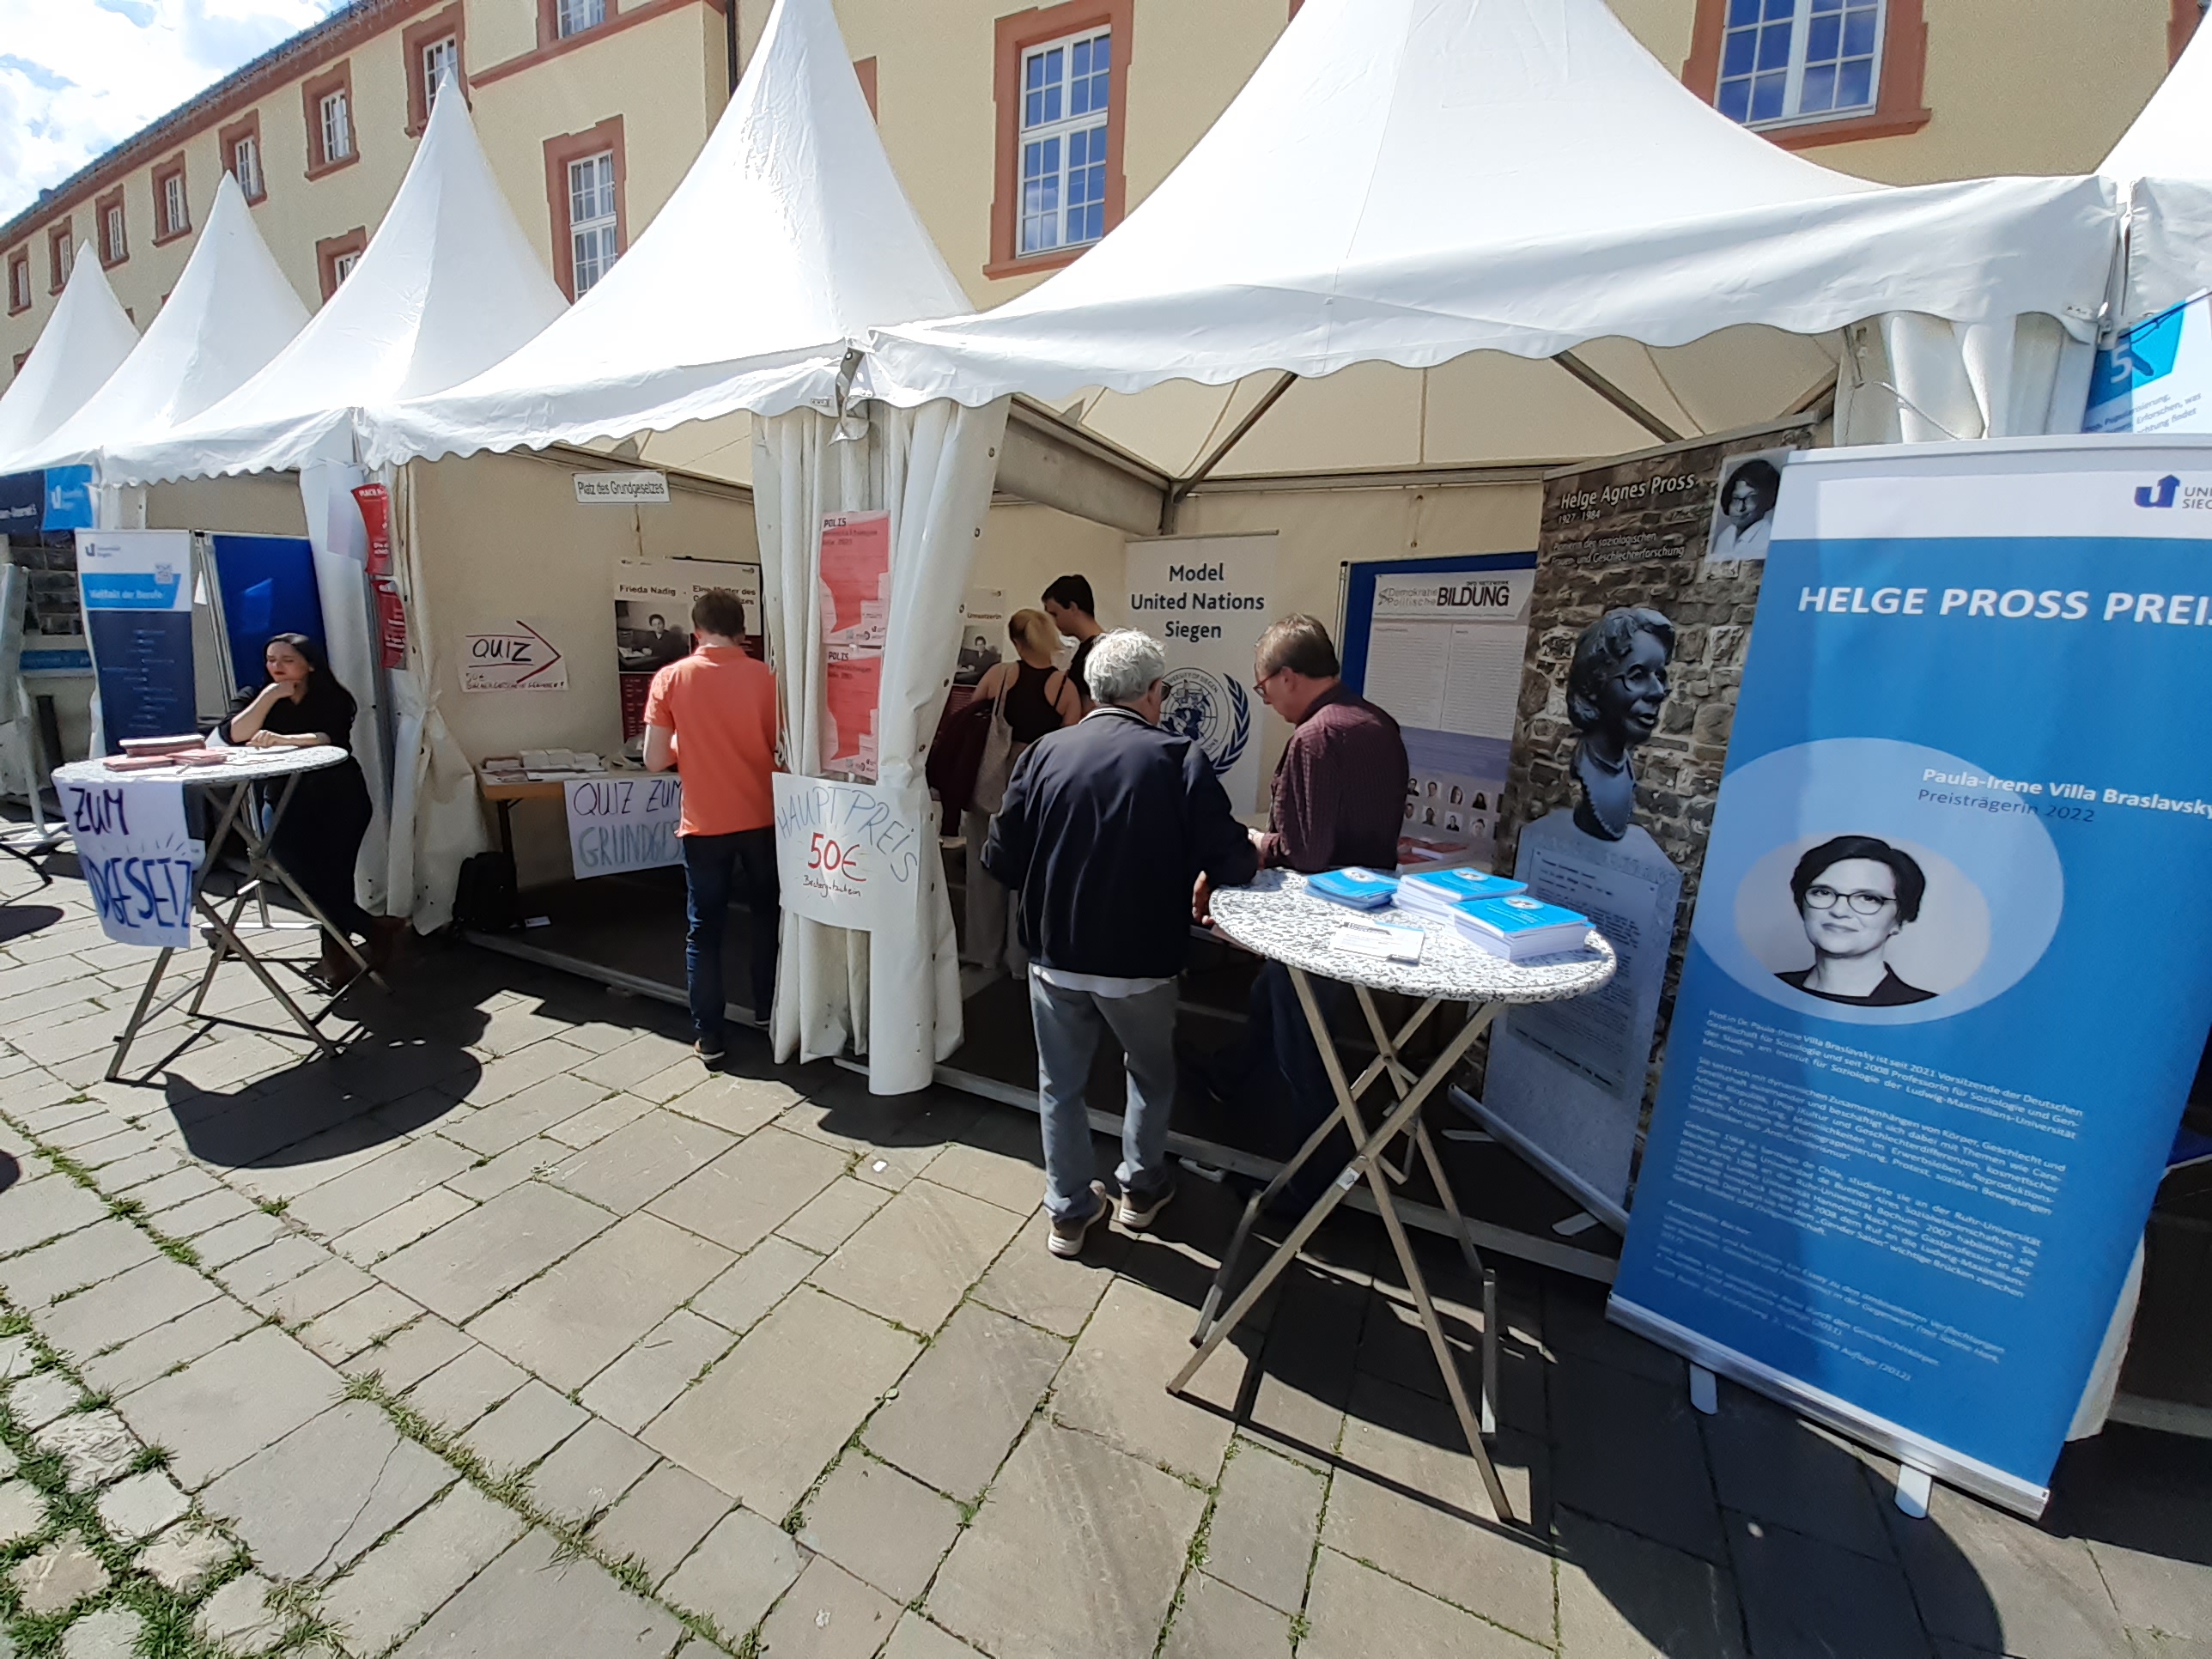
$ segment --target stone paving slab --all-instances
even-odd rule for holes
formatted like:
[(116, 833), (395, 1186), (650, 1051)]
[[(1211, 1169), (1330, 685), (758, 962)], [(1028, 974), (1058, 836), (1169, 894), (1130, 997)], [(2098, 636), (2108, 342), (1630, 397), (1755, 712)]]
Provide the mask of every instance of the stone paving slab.
[(871, 1659), (884, 1644), (902, 1612), (898, 1604), (823, 1557), (810, 1563), (761, 1628), (761, 1651), (787, 1659)]
[(521, 1535), (526, 1524), (514, 1513), (462, 1481), (404, 1524), (325, 1590), (319, 1609), (356, 1655), (378, 1655), (428, 1617)]
[(1564, 1510), (1557, 1516), (1559, 1633), (1563, 1651), (1577, 1659), (1662, 1654), (1672, 1659), (1745, 1659), (1742, 1619), (1731, 1577), (1711, 1564)]
[(823, 1257), (777, 1235), (763, 1239), (691, 1300), (691, 1310), (736, 1334), (744, 1334), (818, 1266)]
[(0, 1204), (0, 1253), (11, 1254), (77, 1230), (102, 1218), (108, 1212), (100, 1199), (64, 1175), (49, 1175), (9, 1188)]
[(179, 1372), (155, 1380), (129, 1396), (129, 1419), (143, 1437), (172, 1450), (172, 1471), (188, 1490), (195, 1490), (327, 1409), (343, 1393), (343, 1377), (282, 1333), (265, 1328), (208, 1352)]
[(654, 1584), (665, 1580), (735, 1505), (729, 1495), (674, 1463), (662, 1462), (645, 1474), (591, 1532), (592, 1545), (612, 1560), (634, 1559), (643, 1565)]
[(1366, 1659), (1386, 1653), (1395, 1659), (1539, 1659), (1542, 1648), (1331, 1550), (1322, 1549), (1316, 1562), (1308, 1639), (1299, 1646), (1300, 1659)]
[[(820, 1292), (801, 1288), (770, 1315), (725, 1358), (643, 1431), (644, 1443), (762, 1512), (781, 1517), (794, 1504), (920, 1352), (915, 1338)], [(747, 1435), (733, 1436), (729, 1425), (748, 1424)]]
[(656, 1200), (650, 1212), (740, 1254), (749, 1251), (843, 1172), (847, 1158), (837, 1151), (770, 1126), (756, 1133)]
[(489, 1201), (378, 1265), (377, 1275), (441, 1316), (460, 1323), (615, 1223), (615, 1217), (596, 1206), (538, 1182), (527, 1182)]
[(903, 1606), (921, 1596), (961, 1528), (960, 1512), (955, 1504), (888, 1466), (849, 1452), (806, 1504), (805, 1524), (797, 1535), (801, 1544), (830, 1559)]
[(924, 1606), (931, 1618), (990, 1654), (1050, 1654), (1057, 1659), (1117, 1659), (1152, 1652), (1180, 1582), (1188, 1547), (1206, 1505), (1204, 1493), (1087, 1434), (1045, 1424), (1035, 1428), (1015, 1450), (975, 1522), (956, 1544)]
[(1210, 1575), (1284, 1613), (1296, 1613), (1302, 1607), (1327, 1484), (1324, 1477), (1304, 1466), (1245, 1443), (1224, 1468), (1211, 1524), (1206, 1567)]
[(408, 1659), (544, 1659), (554, 1654), (592, 1655), (593, 1659), (665, 1659), (684, 1640), (684, 1628), (665, 1610), (625, 1590), (603, 1568), (586, 1559), (563, 1559), (556, 1539), (537, 1528), (515, 1543), (465, 1585), (396, 1650)]
[(658, 1460), (653, 1451), (608, 1422), (591, 1417), (530, 1473), (530, 1492), (532, 1501), (548, 1515), (568, 1522), (586, 1522), (608, 1512)]
[(159, 1325), (109, 1352), (80, 1358), (80, 1370), (91, 1386), (121, 1397), (246, 1334), (264, 1322), (259, 1315), (228, 1297), (219, 1295), (168, 1322)]
[(1288, 1659), (1292, 1649), (1289, 1617), (1207, 1575), (1192, 1574), (1162, 1653), (1162, 1659)]
[(588, 1413), (534, 1376), (518, 1390), (469, 1428), (461, 1438), (495, 1475), (528, 1468), (582, 1425)]
[(781, 1595), (799, 1577), (805, 1563), (795, 1543), (781, 1528), (750, 1509), (739, 1508), (725, 1516), (660, 1589), (664, 1598), (713, 1620), (724, 1635), (734, 1642), (759, 1622)]
[(1062, 1340), (975, 1304), (958, 1310), (900, 1384), (898, 1397), (887, 1404), (869, 1425), (866, 1439), (871, 1450), (941, 1492), (968, 1500), (981, 1494), (1049, 1388), (1069, 1352)]
[(811, 1281), (832, 1294), (920, 1333), (934, 1332), (1020, 1227), (1020, 1218), (994, 1205), (936, 1186), (924, 1179), (903, 1188), (812, 1274)]
[(407, 1395), (407, 1405), (432, 1422), (455, 1432), (463, 1431), (531, 1380), (527, 1373), (484, 1346), (470, 1341), (459, 1353), (416, 1384)]
[(588, 1409), (632, 1433), (642, 1429), (708, 1368), (735, 1346), (733, 1333), (688, 1309), (678, 1309), (642, 1337), (583, 1388), (578, 1398)]
[(1243, 1369), (1236, 1337), (1224, 1346), (1190, 1382), (1191, 1399), (1166, 1395), (1164, 1384), (1189, 1357), (1194, 1315), (1188, 1305), (1129, 1279), (1116, 1280), (1085, 1329), (1055, 1386), (1052, 1411), (1059, 1420), (1101, 1436), (1134, 1455), (1211, 1484), (1217, 1477), (1235, 1425), (1228, 1412), (1233, 1407)]
[(115, 1276), (159, 1255), (155, 1247), (141, 1230), (119, 1218), (96, 1222), (52, 1243), (0, 1262), (0, 1286), (18, 1306), (33, 1310), (45, 1309), (54, 1298)]
[(477, 1208), (477, 1200), (441, 1186), (416, 1195), (336, 1238), (331, 1247), (338, 1255), (362, 1267), (372, 1267)]

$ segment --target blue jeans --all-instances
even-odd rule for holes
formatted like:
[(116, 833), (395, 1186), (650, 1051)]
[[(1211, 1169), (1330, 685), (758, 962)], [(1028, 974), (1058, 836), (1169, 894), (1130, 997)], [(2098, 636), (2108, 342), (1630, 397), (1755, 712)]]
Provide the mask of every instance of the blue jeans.
[(1173, 1041), (1178, 997), (1175, 982), (1132, 997), (1114, 998), (1053, 988), (1032, 971), (1028, 983), (1039, 1062), (1039, 1093), (1047, 1175), (1047, 1208), (1055, 1219), (1084, 1214), (1091, 1205), (1094, 1162), (1085, 1094), (1100, 1029), (1109, 1029), (1123, 1051), (1127, 1086), (1123, 1109), (1123, 1158), (1116, 1176), (1123, 1191), (1156, 1192), (1167, 1182), (1166, 1143), (1176, 1083)]
[[(1244, 1036), (1215, 1063), (1214, 1076), (1225, 1092), (1270, 1066), (1286, 1085), (1279, 1118), (1296, 1133), (1285, 1151), (1294, 1151), (1336, 1108), (1335, 1097), (1287, 966), (1272, 958), (1263, 963), (1254, 981), (1248, 1004), (1248, 1020)], [(1340, 1127), (1287, 1189), (1291, 1205), (1303, 1211), (1339, 1173), (1353, 1152), (1349, 1136)], [(1324, 1020), (1334, 1028), (1348, 999), (1348, 988), (1340, 982), (1310, 973), (1309, 982)]]
[(743, 897), (752, 917), (750, 964), (752, 1009), (756, 1019), (766, 1024), (773, 1001), (778, 949), (779, 890), (772, 826), (728, 834), (680, 836), (687, 882), (686, 971), (690, 1005), (696, 1034), (703, 1052), (718, 1054), (726, 1049), (723, 946), (729, 904), (733, 897)]

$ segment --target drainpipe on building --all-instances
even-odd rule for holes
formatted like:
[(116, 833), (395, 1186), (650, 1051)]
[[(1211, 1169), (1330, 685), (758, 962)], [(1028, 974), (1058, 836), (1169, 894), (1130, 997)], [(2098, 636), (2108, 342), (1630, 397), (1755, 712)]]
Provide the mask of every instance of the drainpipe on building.
[(729, 95), (734, 97), (740, 78), (739, 19), (739, 0), (725, 0), (726, 40)]

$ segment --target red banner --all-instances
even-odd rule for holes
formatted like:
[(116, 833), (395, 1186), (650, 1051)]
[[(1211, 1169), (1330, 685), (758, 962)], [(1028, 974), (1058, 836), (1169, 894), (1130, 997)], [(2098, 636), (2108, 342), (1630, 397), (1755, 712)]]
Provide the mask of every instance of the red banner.
[(387, 489), (382, 483), (373, 483), (356, 488), (351, 492), (357, 503), (367, 532), (367, 569), (373, 577), (389, 577), (392, 568), (392, 551), (390, 528), (390, 506)]
[(381, 574), (371, 578), (376, 596), (380, 665), (389, 670), (404, 665), (407, 646), (407, 624), (401, 597), (393, 578)]

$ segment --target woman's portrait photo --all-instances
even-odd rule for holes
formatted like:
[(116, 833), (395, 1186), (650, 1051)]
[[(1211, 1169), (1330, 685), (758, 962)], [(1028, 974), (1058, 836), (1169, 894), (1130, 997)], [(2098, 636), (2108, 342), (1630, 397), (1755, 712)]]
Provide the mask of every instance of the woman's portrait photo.
[(1723, 477), (1705, 556), (1711, 562), (1765, 559), (1773, 515), (1781, 487), (1781, 463), (1790, 452), (1780, 451), (1733, 460)]
[(1799, 859), (1790, 878), (1790, 888), (1815, 960), (1810, 967), (1777, 975), (1785, 984), (1827, 1000), (1869, 1006), (1898, 1006), (1927, 1000), (1936, 994), (1905, 981), (1888, 960), (1893, 940), (1919, 919), (1928, 885), (1922, 866), (1908, 854), (1875, 837), (1843, 835), (1812, 848)]

